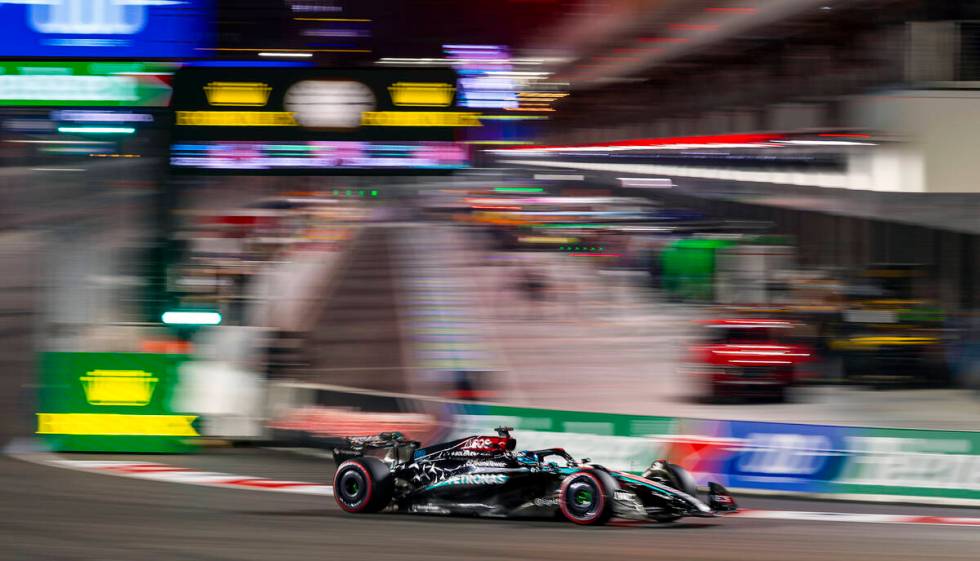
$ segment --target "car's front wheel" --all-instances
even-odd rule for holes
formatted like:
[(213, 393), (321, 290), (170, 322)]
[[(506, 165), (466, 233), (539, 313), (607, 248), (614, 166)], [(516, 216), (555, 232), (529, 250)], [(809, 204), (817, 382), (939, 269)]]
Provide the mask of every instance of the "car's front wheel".
[(593, 470), (575, 472), (568, 476), (562, 483), (559, 494), (559, 503), (560, 511), (567, 520), (580, 525), (601, 525), (612, 517), (613, 512), (611, 499), (615, 488), (614, 480), (601, 471)]
[(335, 499), (340, 508), (351, 513), (364, 513), (377, 512), (383, 509), (390, 503), (393, 492), (393, 485), (391, 476), (387, 466), (377, 458), (369, 457), (359, 457), (342, 462), (336, 471), (333, 482), (333, 490)]

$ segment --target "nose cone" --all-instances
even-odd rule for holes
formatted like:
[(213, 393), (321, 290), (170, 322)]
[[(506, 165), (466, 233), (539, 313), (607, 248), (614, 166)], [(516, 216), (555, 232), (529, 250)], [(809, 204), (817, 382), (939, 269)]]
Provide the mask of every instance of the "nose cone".
[(712, 482), (708, 484), (709, 502), (710, 509), (716, 512), (733, 512), (738, 509), (736, 501), (726, 488), (719, 484)]

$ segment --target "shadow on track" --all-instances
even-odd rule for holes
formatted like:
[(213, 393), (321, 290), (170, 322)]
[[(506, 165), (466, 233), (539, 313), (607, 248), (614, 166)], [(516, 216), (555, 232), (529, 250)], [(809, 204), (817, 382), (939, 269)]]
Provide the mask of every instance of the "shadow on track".
[[(454, 524), (476, 521), (497, 524), (521, 525), (526, 527), (551, 528), (563, 527), (589, 529), (590, 527), (576, 526), (564, 520), (541, 518), (500, 518), (473, 516), (453, 516), (419, 513), (404, 514), (394, 513), (381, 513), (357, 518), (369, 524), (397, 519), (407, 522)], [(248, 516), (301, 517), (316, 517), (354, 519), (350, 515), (334, 509), (310, 509), (306, 510), (273, 510), (240, 511), (236, 513)], [(622, 520), (609, 522), (606, 527), (612, 528), (651, 528), (663, 531), (670, 530), (686, 530), (715, 528), (719, 525), (701, 522), (659, 523)]]

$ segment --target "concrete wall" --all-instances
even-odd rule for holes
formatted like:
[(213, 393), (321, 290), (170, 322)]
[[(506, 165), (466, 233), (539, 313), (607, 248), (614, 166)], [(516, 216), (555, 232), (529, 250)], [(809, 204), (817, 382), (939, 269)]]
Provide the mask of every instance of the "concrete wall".
[(922, 183), (919, 187), (901, 177), (893, 177), (902, 187), (899, 191), (916, 191), (930, 193), (980, 193), (980, 92), (951, 90), (897, 92), (892, 94), (868, 96), (853, 100), (849, 107), (850, 121), (855, 126), (889, 135), (893, 135), (906, 142), (911, 151), (906, 151), (904, 155), (891, 155), (877, 165), (879, 169), (893, 168), (893, 173), (904, 175), (909, 172), (908, 165), (920, 165), (906, 158), (921, 158), (922, 172)]

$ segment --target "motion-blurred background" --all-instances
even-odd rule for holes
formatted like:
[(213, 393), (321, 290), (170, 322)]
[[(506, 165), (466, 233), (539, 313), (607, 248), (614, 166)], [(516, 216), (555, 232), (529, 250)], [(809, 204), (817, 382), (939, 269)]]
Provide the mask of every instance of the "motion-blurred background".
[[(12, 450), (81, 453), (212, 452), (214, 442), (327, 449), (338, 435), (397, 430), (433, 438), (468, 429), (485, 430), (501, 417), (523, 430), (584, 439), (582, 454), (620, 459), (624, 470), (650, 454), (665, 452), (700, 476), (722, 474), (734, 488), (856, 496), (929, 497), (945, 504), (979, 504), (980, 405), (980, 3), (966, 0), (37, 0), (0, 1), (0, 419), (0, 439)], [(628, 459), (616, 455), (612, 435), (654, 447)], [(561, 420), (553, 410), (587, 415)]]

